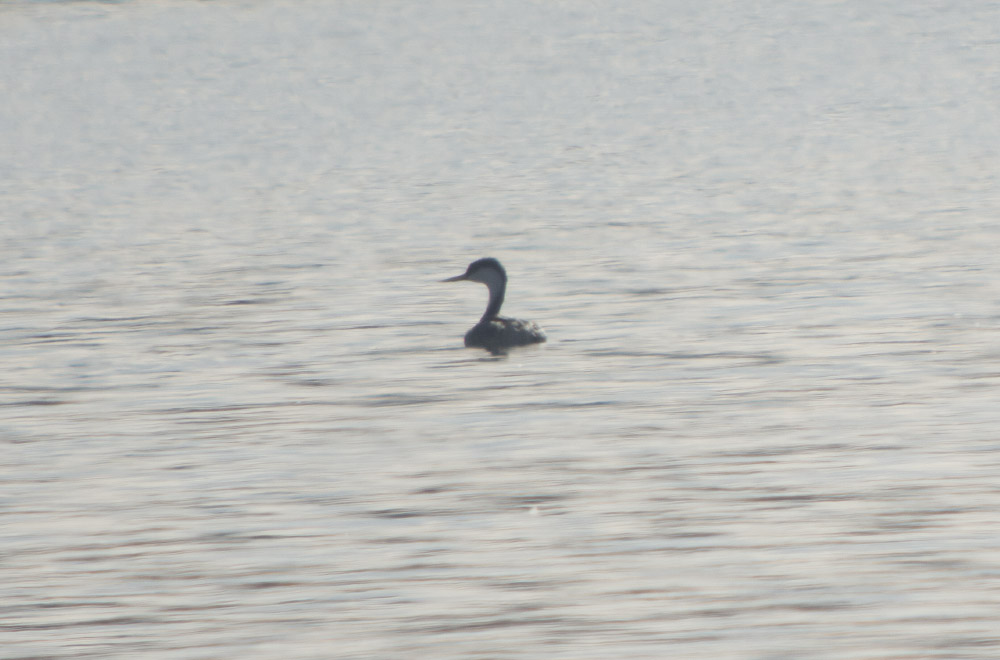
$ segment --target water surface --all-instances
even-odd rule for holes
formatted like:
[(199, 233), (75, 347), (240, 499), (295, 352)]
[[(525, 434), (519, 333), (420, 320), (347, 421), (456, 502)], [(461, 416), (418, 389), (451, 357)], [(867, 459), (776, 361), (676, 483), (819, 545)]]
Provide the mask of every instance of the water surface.
[[(983, 2), (929, 6), (891, 1), (876, 3), (417, 3), (5, 3), (0, 9), (0, 359), (0, 611), (4, 658), (995, 658), (1000, 652), (1000, 489), (999, 153), (1000, 8)], [(505, 313), (541, 322), (551, 341), (498, 358), (461, 346), (487, 300), (483, 286), (437, 283), (482, 255), (499, 257), (511, 274)]]

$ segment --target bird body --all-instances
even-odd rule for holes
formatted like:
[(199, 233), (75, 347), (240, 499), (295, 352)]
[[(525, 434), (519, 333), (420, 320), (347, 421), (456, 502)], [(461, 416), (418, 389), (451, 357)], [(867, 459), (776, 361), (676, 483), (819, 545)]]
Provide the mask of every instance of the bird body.
[(499, 316), (499, 312), (504, 300), (507, 280), (506, 272), (498, 260), (491, 258), (484, 258), (473, 262), (469, 266), (464, 274), (443, 280), (445, 282), (468, 280), (485, 284), (489, 291), (489, 301), (487, 308), (479, 322), (466, 333), (464, 340), (465, 346), (483, 348), (495, 354), (502, 353), (508, 348), (544, 342), (547, 338), (543, 330), (534, 322)]
[(467, 332), (464, 338), (465, 347), (476, 347), (483, 348), (492, 352), (501, 352), (506, 348), (545, 342), (546, 336), (538, 324), (524, 320), (498, 316), (488, 320), (481, 320)]

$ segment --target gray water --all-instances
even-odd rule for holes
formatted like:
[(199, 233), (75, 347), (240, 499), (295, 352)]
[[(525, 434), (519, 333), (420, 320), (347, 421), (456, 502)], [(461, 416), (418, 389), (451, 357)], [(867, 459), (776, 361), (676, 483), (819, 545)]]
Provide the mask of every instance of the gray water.
[[(0, 12), (0, 653), (2, 658), (1000, 658), (1000, 5), (981, 2), (513, 2), (494, 3), (4, 2)], [(551, 341), (497, 357), (461, 345), (486, 302), (481, 285), (437, 283), (483, 255), (501, 258), (511, 275), (505, 313), (542, 323)]]

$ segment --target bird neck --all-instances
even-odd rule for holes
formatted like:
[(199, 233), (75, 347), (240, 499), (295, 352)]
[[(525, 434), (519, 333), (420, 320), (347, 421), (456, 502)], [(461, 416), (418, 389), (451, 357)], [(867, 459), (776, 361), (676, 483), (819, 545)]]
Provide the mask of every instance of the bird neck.
[(498, 315), (504, 301), (506, 284), (506, 277), (491, 277), (484, 282), (488, 288), (489, 292), (489, 300), (487, 308), (482, 317), (481, 321), (488, 321), (494, 318)]

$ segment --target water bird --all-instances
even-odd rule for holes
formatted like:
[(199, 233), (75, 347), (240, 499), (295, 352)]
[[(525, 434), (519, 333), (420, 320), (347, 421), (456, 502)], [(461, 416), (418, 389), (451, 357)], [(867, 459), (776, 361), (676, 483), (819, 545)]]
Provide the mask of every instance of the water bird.
[(464, 338), (465, 346), (483, 348), (494, 354), (503, 354), (508, 348), (544, 342), (548, 339), (541, 328), (534, 322), (499, 316), (499, 312), (504, 300), (507, 281), (506, 271), (497, 259), (490, 257), (477, 259), (469, 265), (465, 273), (441, 281), (450, 282), (467, 280), (485, 284), (489, 292), (489, 301), (483, 316), (476, 325), (467, 332)]

